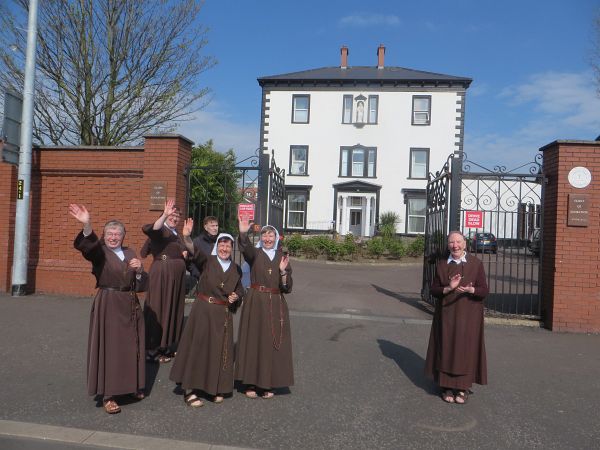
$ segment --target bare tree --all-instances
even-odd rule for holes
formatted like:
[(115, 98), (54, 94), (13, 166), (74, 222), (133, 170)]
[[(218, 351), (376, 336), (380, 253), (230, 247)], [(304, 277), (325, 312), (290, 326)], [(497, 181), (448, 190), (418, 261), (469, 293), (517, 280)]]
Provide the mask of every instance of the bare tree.
[[(118, 145), (139, 140), (142, 135), (158, 128), (173, 125), (176, 121), (189, 119), (194, 112), (204, 107), (208, 100), (209, 89), (200, 85), (200, 75), (215, 64), (214, 58), (201, 54), (206, 42), (207, 29), (197, 21), (202, 2), (194, 0), (47, 0), (39, 2), (34, 131), (34, 138), (41, 143), (84, 145)], [(28, 0), (12, 0), (0, 8), (0, 59), (5, 67), (0, 79), (5, 85), (19, 92), (22, 88)]]

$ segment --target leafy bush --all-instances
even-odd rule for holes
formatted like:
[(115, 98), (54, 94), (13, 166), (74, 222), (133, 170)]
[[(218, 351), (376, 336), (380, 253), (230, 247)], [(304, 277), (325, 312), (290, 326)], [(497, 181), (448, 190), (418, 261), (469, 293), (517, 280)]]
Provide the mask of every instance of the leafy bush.
[(303, 243), (302, 249), (304, 254), (307, 258), (311, 258), (315, 259), (319, 256), (320, 251), (314, 238), (308, 238), (310, 239), (306, 239)]
[(378, 259), (379, 259), (385, 250), (385, 245), (382, 238), (376, 237), (369, 240), (366, 245), (368, 254)]
[(404, 242), (399, 239), (388, 240), (385, 244), (388, 251), (392, 257), (397, 258), (401, 258), (406, 256), (407, 252), (406, 245), (405, 247)]
[(394, 237), (396, 233), (396, 224), (399, 220), (399, 216), (397, 213), (389, 211), (391, 212), (385, 212), (380, 215), (380, 221), (379, 232), (385, 239), (389, 239)]
[(304, 240), (301, 235), (297, 233), (293, 233), (292, 235), (286, 237), (285, 241), (285, 245), (288, 249), (291, 256), (296, 256), (303, 250), (304, 244)]
[(339, 253), (341, 257), (348, 256), (353, 257), (359, 252), (359, 247), (356, 242), (352, 233), (349, 233), (344, 236), (344, 240), (339, 244), (340, 253)]
[(392, 239), (395, 235), (396, 230), (395, 225), (391, 224), (384, 224), (379, 227), (379, 232), (381, 236), (385, 239)]
[(408, 245), (407, 252), (408, 256), (415, 257), (423, 256), (424, 254), (425, 241), (424, 236), (418, 236)]
[(398, 214), (392, 211), (387, 211), (389, 212), (385, 212), (380, 215), (379, 221), (382, 226), (389, 225), (393, 225), (395, 230), (395, 224), (398, 223), (400, 218)]

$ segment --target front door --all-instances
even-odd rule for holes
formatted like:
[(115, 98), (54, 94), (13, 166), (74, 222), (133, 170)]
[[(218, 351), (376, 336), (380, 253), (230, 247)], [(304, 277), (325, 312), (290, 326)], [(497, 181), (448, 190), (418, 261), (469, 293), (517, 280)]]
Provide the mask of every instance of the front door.
[(349, 232), (356, 236), (362, 236), (362, 209), (350, 209), (350, 221)]

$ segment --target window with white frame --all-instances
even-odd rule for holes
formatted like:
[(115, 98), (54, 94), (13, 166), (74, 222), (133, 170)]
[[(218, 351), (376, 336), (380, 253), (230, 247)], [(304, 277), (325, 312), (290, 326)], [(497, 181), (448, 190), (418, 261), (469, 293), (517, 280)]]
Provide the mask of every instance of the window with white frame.
[(410, 151), (409, 178), (414, 179), (427, 179), (428, 172), (429, 156), (429, 149), (425, 148), (411, 148)]
[(340, 177), (376, 177), (376, 148), (357, 147), (347, 148), (341, 147), (340, 164)]
[(413, 96), (412, 115), (412, 125), (430, 125), (431, 121), (431, 96), (420, 96), (416, 95)]
[(309, 123), (310, 101), (310, 95), (292, 95), (292, 123)]
[(342, 123), (348, 124), (353, 122), (352, 121), (353, 99), (353, 95), (344, 95), (343, 98), (343, 112)]
[(308, 174), (308, 146), (300, 146), (295, 145), (290, 147), (290, 162), (288, 175), (296, 175), (300, 176)]
[(407, 200), (407, 233), (418, 234), (423, 234), (425, 230), (426, 198), (409, 197)]
[(376, 124), (378, 119), (378, 96), (376, 95), (370, 95), (368, 101), (368, 123), (372, 124)]
[(305, 229), (305, 222), (307, 202), (307, 192), (290, 192), (287, 196), (287, 228), (301, 229)]

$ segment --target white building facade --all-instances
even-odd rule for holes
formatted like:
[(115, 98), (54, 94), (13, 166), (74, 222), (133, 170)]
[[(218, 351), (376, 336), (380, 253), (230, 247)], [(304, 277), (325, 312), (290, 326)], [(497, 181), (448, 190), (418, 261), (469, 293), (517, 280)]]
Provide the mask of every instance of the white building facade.
[(356, 236), (371, 236), (375, 233), (380, 213), (392, 211), (398, 214), (397, 232), (403, 234), (422, 234), (425, 229), (426, 189), (428, 172), (440, 170), (450, 153), (462, 151), (465, 113), (465, 95), (472, 79), (400, 68), (384, 66), (384, 46), (377, 49), (377, 66), (348, 67), (348, 49), (342, 46), (340, 66), (258, 78), (262, 92), (261, 148), (264, 155), (273, 155), (278, 166), (286, 169), (284, 227), (287, 231), (318, 232), (335, 230), (341, 234), (352, 233)]

